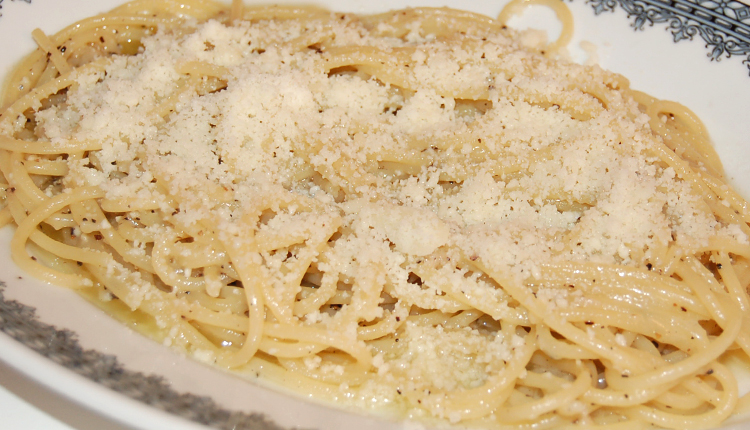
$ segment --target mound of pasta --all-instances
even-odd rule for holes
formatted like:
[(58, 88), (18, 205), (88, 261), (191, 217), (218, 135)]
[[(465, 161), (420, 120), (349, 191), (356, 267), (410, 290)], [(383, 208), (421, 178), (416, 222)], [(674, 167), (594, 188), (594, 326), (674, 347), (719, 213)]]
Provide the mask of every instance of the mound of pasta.
[(724, 361), (750, 353), (748, 203), (724, 183), (722, 167), (699, 120), (684, 107), (631, 90), (626, 79), (598, 67), (567, 63), (530, 33), (519, 33), (490, 18), (450, 9), (407, 9), (367, 17), (308, 8), (224, 6), (206, 1), (140, 1), (76, 24), (52, 36), (33, 32), (39, 48), (22, 62), (8, 81), (0, 123), (0, 168), (4, 176), (1, 221), (17, 225), (11, 244), (15, 263), (48, 282), (76, 289), (169, 345), (177, 346), (200, 360), (279, 382), (320, 398), (442, 421), (492, 427), (555, 428), (568, 424), (625, 428), (702, 428), (715, 426), (747, 405)]

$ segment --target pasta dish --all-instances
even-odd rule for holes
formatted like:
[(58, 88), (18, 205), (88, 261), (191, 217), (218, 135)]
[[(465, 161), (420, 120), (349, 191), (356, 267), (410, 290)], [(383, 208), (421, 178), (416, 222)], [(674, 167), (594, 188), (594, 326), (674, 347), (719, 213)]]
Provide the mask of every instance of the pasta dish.
[(213, 365), (283, 384), (308, 396), (438, 422), (490, 428), (709, 428), (749, 408), (725, 360), (750, 354), (750, 214), (747, 202), (725, 182), (723, 168), (699, 119), (684, 106), (632, 90), (625, 78), (596, 66), (571, 63), (561, 53), (571, 34), (570, 14), (560, 1), (547, 1), (564, 23), (562, 35), (553, 43), (505, 25), (519, 1), (514, 1), (497, 19), (446, 8), (415, 8), (370, 15), (331, 12), (311, 7), (225, 5), (207, 0), (137, 0), (104, 14), (80, 21), (53, 35), (33, 31), (38, 48), (21, 62), (6, 81), (0, 118), (1, 224), (13, 224), (12, 255), (16, 265), (50, 283), (74, 289), (159, 340)]

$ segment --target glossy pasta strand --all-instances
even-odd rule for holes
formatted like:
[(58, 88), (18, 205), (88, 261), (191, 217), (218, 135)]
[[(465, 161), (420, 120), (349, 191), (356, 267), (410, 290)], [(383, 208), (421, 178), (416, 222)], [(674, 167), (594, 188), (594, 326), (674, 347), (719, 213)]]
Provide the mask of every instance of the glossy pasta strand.
[[(416, 8), (373, 15), (334, 13), (315, 7), (227, 5), (205, 0), (137, 0), (49, 35), (33, 32), (38, 48), (11, 73), (0, 116), (0, 225), (16, 224), (10, 248), (16, 264), (46, 281), (111, 301), (100, 304), (166, 343), (234, 372), (277, 380), (305, 394), (369, 404), (374, 396), (398, 412), (488, 428), (707, 428), (750, 408), (723, 360), (750, 354), (750, 255), (748, 202), (724, 183), (724, 171), (701, 121), (686, 107), (632, 90), (624, 76), (566, 63), (559, 55), (572, 38), (572, 13), (559, 0), (512, 1), (497, 18), (443, 8)], [(562, 36), (542, 48), (526, 47), (507, 21), (531, 3), (550, 6), (563, 24)], [(622, 225), (626, 201), (633, 204), (637, 216)]]

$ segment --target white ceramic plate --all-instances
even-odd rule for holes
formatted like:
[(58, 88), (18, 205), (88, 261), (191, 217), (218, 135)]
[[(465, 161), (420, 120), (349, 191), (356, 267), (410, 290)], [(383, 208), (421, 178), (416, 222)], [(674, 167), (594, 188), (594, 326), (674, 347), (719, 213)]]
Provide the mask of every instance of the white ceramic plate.
[[(317, 429), (355, 428), (362, 429), (393, 429), (419, 426), (408, 423), (389, 421), (335, 409), (273, 388), (263, 387), (203, 365), (136, 334), (69, 291), (36, 282), (12, 264), (8, 251), (11, 228), (0, 229), (0, 358), (19, 371), (67, 397), (120, 422), (143, 429), (194, 428), (281, 429), (299, 427)], [(750, 68), (750, 7), (736, 1), (714, 0), (574, 0), (569, 4), (576, 21), (576, 34), (570, 50), (574, 59), (583, 60), (588, 56), (580, 47), (581, 40), (594, 43), (599, 64), (630, 78), (631, 86), (661, 98), (675, 100), (690, 107), (705, 121), (734, 186), (750, 197), (750, 141)], [(50, 34), (77, 20), (108, 9), (120, 2), (111, 0), (0, 0), (0, 74), (4, 75), (9, 67), (34, 47), (29, 34), (37, 26)], [(337, 10), (370, 12), (415, 5), (463, 7), (495, 17), (506, 0), (481, 0), (470, 3), (460, 0), (445, 0), (440, 4), (423, 0), (396, 0), (364, 1), (327, 0), (318, 2)], [(533, 13), (515, 21), (515, 25), (551, 26), (553, 34), (556, 27), (551, 13)], [(730, 428), (750, 428), (750, 422), (739, 422)], [(743, 378), (746, 392), (750, 378)]]

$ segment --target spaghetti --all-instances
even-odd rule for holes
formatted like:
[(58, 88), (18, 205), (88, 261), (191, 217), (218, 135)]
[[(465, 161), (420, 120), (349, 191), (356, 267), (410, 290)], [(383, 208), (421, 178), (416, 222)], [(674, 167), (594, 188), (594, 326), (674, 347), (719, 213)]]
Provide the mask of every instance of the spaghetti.
[(748, 408), (724, 360), (750, 353), (750, 250), (747, 202), (724, 183), (723, 169), (699, 120), (683, 106), (631, 90), (625, 78), (598, 68), (567, 63), (555, 55), (572, 31), (568, 11), (560, 8), (564, 36), (547, 45), (505, 27), (514, 3), (497, 20), (451, 9), (418, 8), (364, 16), (307, 8), (226, 6), (203, 0), (138, 0), (50, 35), (32, 33), (39, 47), (18, 66), (6, 85), (0, 124), (0, 168), (4, 177), (0, 221), (17, 225), (11, 244), (14, 262), (50, 283), (76, 289), (164, 341), (216, 365), (282, 382), (304, 393), (449, 421), (498, 427), (706, 428)]

